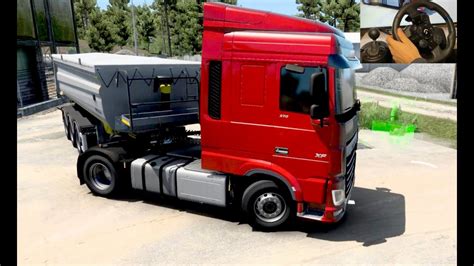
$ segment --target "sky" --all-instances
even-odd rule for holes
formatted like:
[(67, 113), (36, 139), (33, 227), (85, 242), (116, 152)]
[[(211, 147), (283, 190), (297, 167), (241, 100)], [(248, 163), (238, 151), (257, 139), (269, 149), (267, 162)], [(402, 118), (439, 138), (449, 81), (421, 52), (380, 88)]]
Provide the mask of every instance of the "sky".
[[(295, 15), (298, 13), (297, 9), (296, 0), (257, 0), (259, 1), (253, 0), (238, 0), (237, 5), (239, 6), (256, 9), (270, 11), (283, 14), (290, 15)], [(132, 0), (135, 5), (141, 5), (146, 4), (150, 5), (154, 0)], [(98, 0), (97, 3), (101, 9), (106, 9), (109, 2), (108, 0)]]

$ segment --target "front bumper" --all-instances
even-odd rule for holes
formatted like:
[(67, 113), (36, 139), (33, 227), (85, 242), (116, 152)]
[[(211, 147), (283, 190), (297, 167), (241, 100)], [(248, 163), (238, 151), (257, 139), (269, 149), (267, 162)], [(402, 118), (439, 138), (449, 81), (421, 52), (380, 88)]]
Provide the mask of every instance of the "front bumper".
[[(325, 205), (313, 205), (311, 209), (308, 207), (313, 204), (306, 202), (302, 202), (298, 203), (297, 216), (304, 219), (313, 220), (330, 223), (334, 223), (337, 222), (343, 218), (347, 210), (347, 204), (351, 197), (355, 182), (356, 153), (358, 140), (357, 130), (353, 135), (346, 143), (343, 154), (344, 158), (343, 169), (343, 176), (339, 176), (329, 179), (327, 185)], [(334, 205), (337, 204), (332, 193), (337, 190), (345, 190), (345, 196), (344, 203), (339, 206)]]
[[(303, 209), (302, 211), (298, 211), (297, 213), (297, 217), (307, 220), (320, 221), (320, 222), (329, 223), (335, 223), (342, 219), (344, 216), (347, 210), (348, 201), (349, 201), (352, 195), (352, 190), (351, 190), (345, 200), (343, 205), (339, 207), (326, 207), (323, 212), (322, 210), (320, 213), (316, 212), (311, 212)], [(297, 204), (302, 204), (303, 206), (303, 203), (299, 203)]]

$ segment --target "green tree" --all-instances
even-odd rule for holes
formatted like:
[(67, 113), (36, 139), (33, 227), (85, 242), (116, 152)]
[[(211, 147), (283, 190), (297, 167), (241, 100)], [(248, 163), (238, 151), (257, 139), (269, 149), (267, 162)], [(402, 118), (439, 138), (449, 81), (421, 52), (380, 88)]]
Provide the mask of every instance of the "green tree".
[(149, 7), (153, 18), (155, 29), (155, 36), (153, 36), (157, 39), (153, 42), (153, 46), (155, 47), (155, 52), (163, 54), (163, 50), (166, 50), (166, 45), (165, 43), (166, 39), (165, 35), (166, 33), (163, 24), (162, 16), (163, 18), (163, 16), (160, 9), (159, 10), (160, 6), (157, 5), (157, 1), (155, 0)]
[(176, 9), (177, 0), (154, 0), (153, 5), (152, 3), (153, 13), (155, 16), (155, 20), (161, 36), (162, 42), (162, 52), (169, 55), (173, 52), (168, 50), (171, 45), (171, 30), (172, 26), (170, 23), (170, 18), (175, 13), (171, 14), (173, 9), (174, 12)]
[[(161, 36), (163, 50), (167, 50), (168, 44), (167, 29), (169, 28), (170, 39), (172, 54), (177, 55), (193, 54), (200, 53), (202, 44), (202, 32), (203, 28), (202, 21), (202, 2), (207, 2), (204, 0), (155, 0), (152, 6), (155, 15), (158, 32)], [(223, 0), (219, 2), (223, 2), (229, 4), (236, 4), (238, 0)]]
[(121, 47), (126, 45), (131, 35), (131, 14), (130, 9), (128, 6), (129, 0), (109, 0), (109, 4), (106, 11), (107, 20), (114, 24), (117, 29), (117, 43), (115, 43)]
[(88, 29), (86, 34), (86, 38), (89, 44), (89, 46), (92, 50), (100, 52), (110, 52), (116, 44), (116, 35), (117, 29), (114, 25), (110, 20), (106, 19), (106, 15), (97, 7), (90, 13), (90, 21)]
[(353, 0), (296, 0), (300, 12), (299, 16), (314, 20), (316, 20), (327, 23), (332, 26), (336, 27), (345, 32), (355, 32), (359, 31), (360, 21), (360, 4)]
[(200, 18), (202, 15), (200, 5), (193, 0), (180, 0), (170, 12), (170, 28), (172, 49), (174, 55), (196, 54), (201, 52), (202, 34), (203, 27), (200, 22)]
[(302, 12), (303, 13), (298, 15), (301, 17), (303, 17), (308, 19), (317, 20), (324, 22), (321, 16), (322, 0), (296, 0), (297, 7), (298, 11)]
[(355, 32), (359, 31), (360, 21), (360, 4), (355, 2), (355, 0), (325, 0), (322, 4), (321, 13), (322, 11), (324, 21), (326, 21), (331, 25), (340, 29), (345, 32)]
[(154, 20), (154, 17), (149, 6), (145, 5), (143, 6), (138, 6), (137, 9), (137, 30), (141, 40), (147, 44), (147, 51), (151, 50), (150, 49), (150, 44), (151, 38), (156, 36), (156, 24)]
[[(174, 10), (172, 8), (171, 20), (172, 46), (177, 55), (194, 54), (200, 53), (202, 49), (202, 34), (203, 30), (202, 19), (203, 12), (202, 3), (207, 1), (193, 0), (181, 0), (176, 3)], [(235, 5), (238, 0), (221, 0), (218, 2)]]
[(74, 0), (74, 10), (77, 28), (78, 36), (79, 39), (85, 39), (87, 30), (89, 26), (90, 20), (89, 16), (97, 6), (96, 0)]

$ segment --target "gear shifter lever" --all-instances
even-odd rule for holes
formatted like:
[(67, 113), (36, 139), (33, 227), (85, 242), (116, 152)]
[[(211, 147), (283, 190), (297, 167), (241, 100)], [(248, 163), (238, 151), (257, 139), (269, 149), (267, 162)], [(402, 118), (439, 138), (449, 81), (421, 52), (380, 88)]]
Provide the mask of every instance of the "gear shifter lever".
[(377, 41), (380, 35), (379, 29), (373, 28), (369, 30), (368, 34), (372, 41), (364, 45), (361, 50), (362, 63), (392, 63), (392, 57), (387, 45), (385, 42)]
[(369, 30), (368, 34), (370, 38), (374, 41), (376, 41), (380, 35), (380, 33), (378, 29), (374, 28), (373, 28)]
[(380, 45), (376, 40), (380, 36), (380, 32), (377, 29), (373, 28), (368, 32), (369, 37), (373, 40), (370, 44), (370, 46), (367, 51), (367, 53), (371, 56), (375, 56), (379, 53)]

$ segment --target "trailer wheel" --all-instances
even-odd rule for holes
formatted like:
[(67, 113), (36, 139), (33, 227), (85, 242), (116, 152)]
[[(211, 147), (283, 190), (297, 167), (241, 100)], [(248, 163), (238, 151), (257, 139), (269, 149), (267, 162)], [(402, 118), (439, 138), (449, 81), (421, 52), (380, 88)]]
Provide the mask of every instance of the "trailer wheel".
[(66, 113), (63, 109), (62, 116), (65, 132), (65, 134), (68, 140), (70, 140), (70, 135), (68, 122), (68, 118)]
[(294, 204), (286, 191), (283, 190), (277, 186), (274, 182), (267, 180), (261, 180), (250, 185), (245, 191), (242, 198), (242, 207), (247, 216), (250, 225), (256, 229), (265, 231), (278, 229), (287, 223), (290, 219)]
[(79, 153), (80, 154), (82, 154), (87, 149), (86, 138), (84, 134), (80, 132), (80, 130), (78, 125), (75, 121), (74, 126), (76, 134), (76, 146)]
[(83, 175), (85, 183), (94, 195), (102, 196), (106, 197), (115, 196), (120, 191), (122, 187), (121, 182), (121, 178), (120, 173), (112, 162), (107, 158), (101, 155), (96, 155), (91, 156), (87, 159), (83, 165)]

